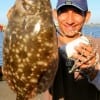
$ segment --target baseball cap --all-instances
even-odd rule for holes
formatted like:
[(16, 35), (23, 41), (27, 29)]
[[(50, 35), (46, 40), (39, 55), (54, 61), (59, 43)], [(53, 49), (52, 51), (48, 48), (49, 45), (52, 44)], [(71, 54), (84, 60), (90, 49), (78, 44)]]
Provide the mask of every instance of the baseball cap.
[(82, 11), (87, 11), (88, 9), (87, 0), (58, 0), (58, 2), (56, 8), (58, 11), (59, 9), (60, 8), (64, 6), (71, 5), (81, 10)]

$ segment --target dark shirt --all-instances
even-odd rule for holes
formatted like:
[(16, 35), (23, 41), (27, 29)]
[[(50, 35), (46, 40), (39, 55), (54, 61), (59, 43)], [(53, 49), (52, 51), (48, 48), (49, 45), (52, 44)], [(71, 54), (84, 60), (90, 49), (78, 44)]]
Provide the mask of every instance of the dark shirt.
[(59, 50), (59, 65), (58, 70), (56, 74), (55, 79), (51, 88), (50, 89), (50, 93), (52, 94), (53, 98), (53, 100), (59, 100), (60, 98), (64, 98), (64, 100), (100, 100), (100, 93), (95, 86), (88, 82), (88, 79), (86, 78), (78, 80), (76, 80), (75, 81), (74, 76), (73, 74), (69, 74), (68, 71), (70, 67), (74, 64), (74, 62), (66, 58), (67, 57), (63, 55), (65, 54), (61, 51), (63, 50)]

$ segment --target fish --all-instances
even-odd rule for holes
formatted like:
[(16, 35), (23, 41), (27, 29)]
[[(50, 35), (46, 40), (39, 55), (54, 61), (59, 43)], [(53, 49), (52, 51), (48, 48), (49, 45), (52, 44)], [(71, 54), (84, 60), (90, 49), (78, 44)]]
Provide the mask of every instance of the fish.
[(58, 68), (58, 44), (57, 39), (55, 26), (53, 20), (52, 13), (52, 9), (51, 5), (50, 0), (16, 0), (13, 6), (9, 10), (7, 15), (8, 19), (8, 23), (5, 30), (4, 34), (3, 49), (3, 72), (5, 79), (10, 87), (16, 94), (16, 100), (29, 100), (29, 98), (35, 98), (37, 95), (42, 93), (46, 91), (51, 85), (55, 77), (56, 72)]

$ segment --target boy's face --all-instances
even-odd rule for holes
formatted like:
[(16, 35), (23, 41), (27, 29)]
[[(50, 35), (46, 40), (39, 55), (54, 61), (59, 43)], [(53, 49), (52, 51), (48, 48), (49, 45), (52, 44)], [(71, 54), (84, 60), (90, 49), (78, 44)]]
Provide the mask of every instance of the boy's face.
[(72, 6), (66, 6), (68, 7), (65, 6), (61, 8), (60, 7), (60, 11), (59, 9), (57, 13), (57, 18), (60, 29), (62, 31), (63, 35), (71, 37), (75, 36), (77, 33), (77, 32), (81, 31), (81, 30), (83, 26), (83, 25), (87, 19), (87, 17), (88, 17), (86, 13), (81, 11), (78, 9)]

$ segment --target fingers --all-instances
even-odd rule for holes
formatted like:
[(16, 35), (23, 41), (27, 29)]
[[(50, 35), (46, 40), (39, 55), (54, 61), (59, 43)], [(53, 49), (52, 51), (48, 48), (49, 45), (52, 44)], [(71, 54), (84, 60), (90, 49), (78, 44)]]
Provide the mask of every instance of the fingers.
[(81, 69), (84, 68), (89, 67), (93, 65), (94, 65), (94, 64), (96, 60), (96, 52), (94, 52), (93, 48), (90, 46), (92, 45), (80, 44), (80, 46), (75, 48), (77, 52), (77, 53), (72, 56), (76, 59), (77, 59), (76, 65), (80, 67)]
[(79, 46), (75, 48), (77, 52), (78, 53), (84, 56), (87, 56), (91, 54), (89, 53), (91, 53), (93, 48), (89, 45), (83, 44), (81, 42), (80, 46)]

